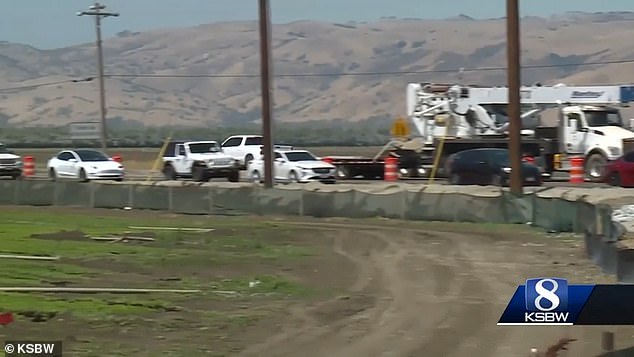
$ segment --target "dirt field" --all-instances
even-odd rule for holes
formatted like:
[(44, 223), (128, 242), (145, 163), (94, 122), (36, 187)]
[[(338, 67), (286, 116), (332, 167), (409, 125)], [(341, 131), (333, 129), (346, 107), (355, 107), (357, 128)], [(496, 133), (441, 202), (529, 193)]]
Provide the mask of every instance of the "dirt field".
[[(160, 148), (114, 148), (107, 152), (111, 155), (120, 155), (124, 161), (126, 168), (134, 170), (150, 170), (158, 156)], [(300, 149), (305, 149), (309, 150), (318, 156), (337, 155), (354, 155), (373, 157), (380, 149), (380, 147), (326, 147), (304, 148), (297, 147)], [(39, 167), (43, 167), (50, 158), (62, 149), (15, 149), (15, 152), (23, 156), (32, 156)]]
[[(532, 346), (542, 350), (562, 337), (578, 338), (562, 356), (597, 356), (600, 351), (600, 331), (615, 331), (617, 348), (629, 347), (634, 328), (594, 327), (499, 327), (495, 325), (516, 287), (528, 277), (551, 276), (567, 277), (572, 283), (613, 282), (585, 259), (582, 240), (574, 236), (553, 236), (522, 226), (510, 226), (404, 222), (389, 220), (367, 220), (182, 216), (151, 212), (100, 210), (65, 209), (0, 207), (0, 254), (51, 254), (63, 257), (57, 262), (3, 261), (0, 277), (2, 286), (35, 286), (134, 287), (184, 289), (200, 289), (202, 293), (130, 295), (24, 294), (0, 294), (0, 311), (13, 311), (17, 321), (0, 330), (0, 339), (22, 338), (63, 339), (66, 351), (82, 356), (125, 355), (146, 356), (222, 356), (226, 355), (265, 356), (528, 356)], [(145, 235), (155, 237), (156, 241), (95, 242), (77, 232), (102, 236), (127, 230), (129, 225), (160, 225), (167, 226), (215, 228), (207, 233), (175, 232), (146, 229)]]

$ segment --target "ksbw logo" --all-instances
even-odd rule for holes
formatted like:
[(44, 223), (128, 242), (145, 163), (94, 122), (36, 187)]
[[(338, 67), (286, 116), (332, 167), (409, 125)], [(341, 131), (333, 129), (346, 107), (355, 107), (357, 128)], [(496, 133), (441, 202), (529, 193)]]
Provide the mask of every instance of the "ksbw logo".
[(550, 324), (567, 323), (569, 318), (568, 305), (568, 284), (566, 279), (556, 278), (536, 278), (534, 279), (527, 279), (525, 287), (525, 297), (526, 309), (524, 322), (529, 323), (546, 323)]

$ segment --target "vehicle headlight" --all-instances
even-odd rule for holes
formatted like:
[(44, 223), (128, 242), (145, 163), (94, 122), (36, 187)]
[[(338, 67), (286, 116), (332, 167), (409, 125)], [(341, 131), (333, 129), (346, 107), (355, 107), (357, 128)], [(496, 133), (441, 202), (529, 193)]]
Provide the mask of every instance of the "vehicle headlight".
[(504, 167), (503, 170), (505, 173), (509, 173), (511, 172), (511, 168), (507, 167)]
[(402, 175), (406, 175), (408, 174), (408, 170), (404, 168), (402, 168), (399, 170)]
[(418, 169), (419, 176), (420, 175), (425, 175), (426, 173), (426, 172), (425, 168), (422, 168), (422, 167)]
[(608, 150), (611, 156), (620, 156), (621, 152), (621, 148), (619, 147), (610, 146), (609, 148), (608, 146)]
[(214, 160), (208, 160), (207, 163), (208, 166), (213, 166), (214, 164)]
[(15, 165), (21, 167), (23, 166), (23, 162), (20, 160), (16, 160), (15, 163)]

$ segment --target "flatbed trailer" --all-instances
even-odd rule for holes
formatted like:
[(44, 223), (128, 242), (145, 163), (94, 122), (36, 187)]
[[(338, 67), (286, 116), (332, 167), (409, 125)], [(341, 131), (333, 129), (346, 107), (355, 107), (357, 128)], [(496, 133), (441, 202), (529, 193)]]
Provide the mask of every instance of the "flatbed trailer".
[(413, 178), (420, 177), (424, 177), (426, 173), (423, 167), (421, 156), (416, 152), (411, 150), (391, 149), (385, 154), (379, 153), (376, 157), (372, 158), (360, 156), (326, 156), (321, 158), (322, 160), (330, 163), (337, 168), (337, 179), (343, 180), (347, 179), (362, 178), (368, 180), (372, 180), (376, 179), (380, 180), (384, 179), (385, 165), (385, 159), (388, 157), (394, 157), (398, 159), (398, 169), (400, 177)]

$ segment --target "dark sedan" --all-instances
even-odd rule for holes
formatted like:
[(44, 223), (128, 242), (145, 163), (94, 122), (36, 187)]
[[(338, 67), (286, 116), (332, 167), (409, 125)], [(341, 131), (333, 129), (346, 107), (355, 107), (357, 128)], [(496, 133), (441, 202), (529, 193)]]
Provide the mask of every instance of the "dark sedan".
[[(511, 169), (509, 152), (507, 149), (491, 148), (480, 148), (478, 149), (465, 150), (452, 155), (448, 159), (448, 166), (450, 174), (449, 180), (451, 184), (459, 185), (464, 184), (490, 185), (505, 186), (509, 184)], [(522, 171), (523, 185), (528, 186), (538, 186), (542, 185), (542, 177), (540, 168), (534, 164), (522, 161)]]

